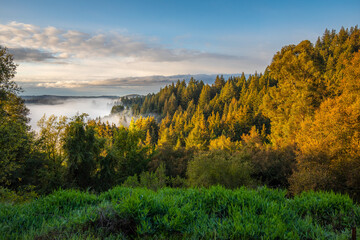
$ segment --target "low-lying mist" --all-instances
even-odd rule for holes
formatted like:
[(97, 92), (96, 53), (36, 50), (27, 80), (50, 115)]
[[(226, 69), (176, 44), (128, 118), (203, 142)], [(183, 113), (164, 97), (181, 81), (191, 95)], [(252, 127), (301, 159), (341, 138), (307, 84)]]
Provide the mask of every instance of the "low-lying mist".
[[(123, 111), (119, 114), (114, 114), (110, 115), (111, 109), (117, 99), (101, 98), (69, 98), (71, 99), (66, 99), (56, 104), (42, 104), (26, 103), (26, 105), (30, 111), (29, 118), (30, 116), (30, 125), (34, 131), (38, 131), (39, 129), (37, 123), (45, 114), (47, 118), (51, 115), (60, 116), (66, 116), (70, 118), (78, 114), (87, 113), (90, 119), (94, 119), (99, 118), (103, 122), (115, 123), (118, 127), (120, 125), (129, 126), (131, 119), (133, 116), (130, 110)], [(136, 120), (136, 117), (133, 118)]]

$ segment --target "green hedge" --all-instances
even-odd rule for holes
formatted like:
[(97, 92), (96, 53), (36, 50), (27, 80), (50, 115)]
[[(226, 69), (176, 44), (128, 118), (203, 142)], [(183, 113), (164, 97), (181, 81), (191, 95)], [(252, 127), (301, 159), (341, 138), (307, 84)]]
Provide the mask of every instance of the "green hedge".
[(72, 190), (61, 190), (47, 196), (28, 203), (14, 205), (7, 203), (0, 204), (0, 239), (137, 239), (350, 239), (352, 226), (359, 228), (360, 220), (360, 208), (347, 196), (332, 193), (316, 192), (307, 192), (292, 199), (286, 198), (286, 191), (269, 189), (264, 187), (253, 190), (242, 188), (234, 190), (229, 190), (222, 187), (217, 187), (193, 189), (179, 189), (163, 188), (156, 192), (142, 188), (117, 187), (98, 195)]

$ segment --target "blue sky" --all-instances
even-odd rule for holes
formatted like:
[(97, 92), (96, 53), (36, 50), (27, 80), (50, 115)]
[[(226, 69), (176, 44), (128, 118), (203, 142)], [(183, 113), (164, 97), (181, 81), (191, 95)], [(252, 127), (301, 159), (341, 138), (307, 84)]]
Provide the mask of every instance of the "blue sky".
[(168, 76), (180, 74), (228, 74), (262, 72), (271, 61), (273, 54), (285, 45), (296, 44), (305, 39), (315, 41), (317, 37), (322, 35), (326, 28), (339, 30), (341, 26), (350, 27), (360, 23), (360, 1), (219, 1), (154, 1), (66, 1), (13, 1), (3, 2), (0, 11), (0, 44), (9, 47), (19, 65), (16, 81), (25, 88), (25, 94), (44, 94), (51, 93), (68, 95), (145, 93), (156, 90), (164, 84), (154, 76)]

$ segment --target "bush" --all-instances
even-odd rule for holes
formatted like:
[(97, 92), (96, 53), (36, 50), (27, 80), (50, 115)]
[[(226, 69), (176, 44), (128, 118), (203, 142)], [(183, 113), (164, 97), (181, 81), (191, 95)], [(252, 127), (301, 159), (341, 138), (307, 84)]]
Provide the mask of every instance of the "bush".
[(155, 171), (161, 164), (165, 165), (166, 172), (166, 176), (173, 177), (179, 176), (183, 178), (187, 175), (186, 174), (188, 163), (193, 157), (194, 153), (194, 149), (188, 149), (181, 147), (175, 149), (171, 146), (165, 145), (160, 147), (159, 147), (149, 163), (150, 170)]
[(11, 190), (3, 187), (0, 187), (0, 203), (21, 203), (29, 201), (38, 197), (37, 193), (34, 190), (34, 186), (26, 186), (22, 188), (21, 189), (20, 187), (18, 191)]
[(127, 187), (145, 187), (149, 189), (156, 190), (160, 188), (166, 187), (166, 185), (169, 180), (169, 179), (165, 174), (165, 168), (163, 164), (154, 172), (144, 172), (139, 175), (139, 177), (136, 175), (128, 177), (122, 185), (122, 186)]
[(261, 185), (264, 185), (272, 187), (276, 187), (287, 188), (289, 184), (288, 180), (292, 173), (295, 166), (295, 152), (293, 147), (289, 146), (281, 148), (276, 148), (269, 145), (264, 144), (264, 140), (262, 135), (253, 127), (248, 135), (242, 135), (242, 146), (240, 150), (242, 154), (247, 156), (251, 162), (254, 169), (252, 177), (261, 183)]
[(198, 186), (209, 187), (213, 185), (221, 185), (227, 188), (237, 188), (241, 186), (251, 186), (255, 184), (251, 176), (253, 172), (253, 168), (248, 160), (245, 156), (238, 153), (229, 153), (228, 151), (214, 150), (215, 151), (205, 152), (195, 156), (193, 160), (189, 162), (187, 175), (191, 186)]

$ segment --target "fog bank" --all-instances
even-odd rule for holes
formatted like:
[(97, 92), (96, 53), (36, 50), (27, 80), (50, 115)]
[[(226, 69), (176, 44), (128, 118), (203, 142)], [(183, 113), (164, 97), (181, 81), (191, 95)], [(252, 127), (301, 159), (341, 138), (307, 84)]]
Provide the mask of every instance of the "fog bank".
[(131, 116), (130, 112), (127, 112), (125, 117), (114, 115), (110, 116), (111, 109), (114, 104), (115, 100), (107, 98), (74, 98), (70, 99), (67, 99), (58, 104), (53, 105), (47, 104), (40, 104), (26, 103), (26, 105), (30, 111), (29, 117), (31, 118), (30, 123), (29, 123), (34, 131), (39, 130), (37, 123), (44, 114), (48, 117), (51, 115), (72, 117), (78, 114), (87, 113), (90, 119), (100, 118), (115, 124), (119, 126), (120, 120), (123, 125), (127, 125), (131, 120)]

